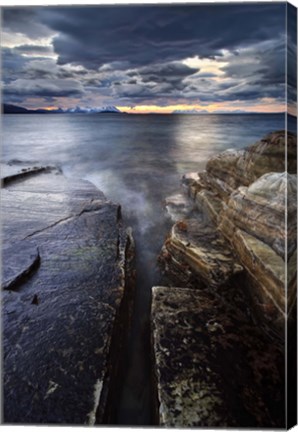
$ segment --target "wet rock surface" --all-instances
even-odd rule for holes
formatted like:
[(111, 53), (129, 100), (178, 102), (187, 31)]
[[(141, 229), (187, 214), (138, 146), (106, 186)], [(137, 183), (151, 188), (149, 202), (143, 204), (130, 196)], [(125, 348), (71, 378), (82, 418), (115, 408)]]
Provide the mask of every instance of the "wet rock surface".
[(129, 283), (131, 269), (132, 249), (131, 232), (122, 225), (120, 206), (107, 201), (103, 194), (88, 182), (66, 179), (58, 171), (46, 170), (29, 177), (15, 178), (2, 192), (3, 242), (3, 264), (4, 272), (2, 280), (3, 293), (3, 398), (4, 402), (3, 419), (5, 423), (90, 424), (109, 422), (112, 409), (109, 403), (114, 399), (123, 335), (127, 322), (127, 310), (131, 287)]
[[(163, 282), (176, 285), (195, 287), (199, 280), (203, 280), (210, 286), (215, 286), (211, 278), (206, 278), (206, 262), (214, 251), (214, 242), (209, 235), (219, 239), (223, 236), (227, 242), (220, 241), (223, 251), (220, 255), (224, 263), (228, 264), (230, 256), (230, 267), (237, 269), (239, 263), (244, 269), (247, 288), (253, 299), (251, 311), (269, 333), (278, 333), (283, 339), (286, 308), (290, 310), (295, 301), (294, 291), (296, 272), (292, 257), (296, 252), (297, 243), (296, 228), (297, 201), (296, 196), (296, 137), (290, 133), (286, 135), (285, 131), (278, 131), (271, 134), (244, 150), (229, 150), (209, 159), (205, 171), (197, 174), (193, 173), (184, 176), (182, 183), (187, 196), (195, 205), (197, 212), (192, 212), (191, 217), (203, 220), (194, 230), (184, 230), (184, 243), (177, 256), (175, 234), (177, 226), (186, 227), (188, 215), (177, 222), (165, 243), (160, 257), (160, 261), (165, 277)], [(181, 261), (189, 265), (189, 247), (193, 241), (194, 234), (201, 237), (204, 247), (197, 259), (197, 264), (187, 276), (188, 267), (183, 271), (183, 266), (176, 265)], [(218, 273), (218, 287), (229, 281), (229, 277), (223, 276), (220, 265), (214, 261), (214, 273)], [(288, 150), (288, 162), (289, 172), (284, 173), (286, 141)], [(285, 302), (285, 282), (289, 285), (287, 306)], [(235, 270), (223, 273), (227, 276), (235, 274)], [(194, 270), (197, 276), (194, 281)], [(288, 268), (286, 281), (286, 265)]]
[(40, 257), (38, 248), (33, 244), (29, 242), (24, 241), (22, 242), (17, 242), (11, 246), (4, 247), (2, 250), (2, 259), (4, 264), (2, 271), (2, 289), (17, 289), (19, 284), (20, 286), (25, 278), (35, 271), (39, 265), (40, 261)]
[(24, 179), (25, 177), (29, 177), (36, 174), (43, 172), (48, 172), (54, 167), (32, 166), (27, 164), (20, 161), (15, 161), (15, 163), (11, 162), (6, 164), (0, 164), (1, 180), (2, 185), (7, 185), (15, 181)]
[[(183, 427), (192, 426), (212, 427), (217, 426), (254, 427), (285, 427), (284, 404), (284, 368), (285, 354), (284, 337), (286, 319), (289, 331), (296, 321), (289, 318), (296, 305), (297, 246), (296, 231), (296, 135), (279, 131), (270, 134), (258, 142), (243, 150), (228, 150), (209, 160), (204, 171), (183, 176), (182, 184), (185, 195), (195, 206), (190, 213), (181, 214), (181, 219), (176, 221), (163, 246), (159, 260), (163, 275), (162, 286), (153, 289), (152, 320), (154, 344), (155, 372), (158, 384), (159, 420), (162, 425)], [(285, 173), (285, 156), (286, 144), (288, 151), (288, 172)], [(209, 322), (217, 323), (211, 338)], [(208, 407), (204, 412), (205, 403), (201, 394), (207, 395)], [(184, 346), (180, 341), (187, 340), (190, 334), (192, 339)], [(272, 350), (268, 358), (264, 353)], [(213, 372), (206, 374), (207, 367)], [(225, 387), (230, 380), (230, 389)]]
[[(229, 237), (233, 234), (233, 229), (238, 227), (265, 242), (279, 255), (283, 258), (285, 257), (285, 231), (288, 229), (287, 253), (290, 257), (296, 248), (296, 243), (295, 234), (297, 225), (296, 222), (296, 192), (297, 176), (284, 173), (269, 173), (262, 176), (248, 187), (240, 187), (231, 195), (228, 203), (221, 215), (220, 230)], [(285, 216), (287, 210), (287, 219)], [(232, 226), (232, 230), (228, 229)]]
[(284, 402), (283, 384), (283, 355), (274, 344), (269, 343), (265, 338), (240, 310), (223, 302), (220, 296), (193, 289), (170, 287), (153, 287), (152, 316), (153, 339), (155, 356), (157, 389), (159, 404), (158, 408), (160, 425), (168, 427), (247, 427), (283, 427), (285, 423), (280, 405)]
[(181, 193), (179, 193), (166, 198), (165, 202), (165, 206), (168, 214), (172, 222), (176, 222), (181, 219), (188, 216), (194, 209), (194, 203), (190, 201), (186, 195)]
[[(269, 134), (259, 141), (243, 150), (228, 150), (212, 158), (207, 162), (206, 169), (212, 183), (217, 190), (222, 192), (222, 196), (225, 197), (230, 194), (233, 190), (242, 185), (247, 186), (254, 182), (263, 175), (270, 172), (284, 172), (286, 168), (285, 154), (286, 152), (286, 140), (285, 131), (278, 131)], [(287, 171), (291, 174), (296, 174), (296, 151), (297, 139), (296, 135), (287, 132)]]
[(218, 287), (228, 280), (234, 274), (242, 270), (235, 257), (223, 236), (215, 230), (213, 224), (198, 215), (196, 217), (185, 219), (176, 223), (173, 227), (160, 255), (160, 262), (163, 262), (165, 269), (165, 273), (170, 273), (172, 268), (174, 268), (185, 277), (188, 273), (195, 284), (196, 281), (210, 287)]
[(201, 291), (184, 288), (153, 287), (152, 312), (153, 338), (156, 357), (160, 426), (172, 427), (282, 427), (285, 421), (280, 409), (284, 399), (281, 370), (283, 370), (283, 356), (274, 344), (269, 343), (265, 338), (240, 310), (224, 303), (219, 296)]

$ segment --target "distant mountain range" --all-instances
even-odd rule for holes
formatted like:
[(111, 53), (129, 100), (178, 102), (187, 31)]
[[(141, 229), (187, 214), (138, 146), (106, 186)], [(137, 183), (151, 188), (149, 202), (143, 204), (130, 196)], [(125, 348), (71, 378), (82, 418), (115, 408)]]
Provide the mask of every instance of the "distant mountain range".
[(65, 109), (59, 108), (51, 110), (42, 109), (38, 109), (34, 110), (14, 105), (8, 104), (2, 104), (2, 112), (5, 114), (57, 114), (82, 113), (86, 114), (93, 113), (104, 114), (106, 113), (119, 114), (123, 113), (114, 106), (109, 106), (94, 108), (92, 109), (77, 107), (69, 109)]
[[(92, 108), (83, 108), (78, 106), (74, 108), (65, 109), (59, 108), (51, 110), (41, 109), (28, 109), (20, 106), (8, 104), (2, 104), (2, 112), (5, 114), (129, 114), (121, 111), (115, 106), (108, 106)], [(256, 112), (248, 112), (240, 110), (229, 111), (218, 110), (211, 113), (206, 110), (199, 111), (195, 109), (191, 109), (189, 110), (175, 110), (170, 114), (179, 115), (186, 114), (190, 115), (219, 114), (261, 114)], [(147, 113), (150, 114), (156, 114), (154, 113)], [(273, 113), (266, 113), (269, 114), (275, 114)], [(275, 113), (278, 114), (283, 114), (281, 113)]]
[(63, 111), (66, 113), (111, 113), (122, 113), (117, 107), (113, 106), (108, 106), (93, 108), (84, 108), (77, 106), (77, 107), (66, 110)]

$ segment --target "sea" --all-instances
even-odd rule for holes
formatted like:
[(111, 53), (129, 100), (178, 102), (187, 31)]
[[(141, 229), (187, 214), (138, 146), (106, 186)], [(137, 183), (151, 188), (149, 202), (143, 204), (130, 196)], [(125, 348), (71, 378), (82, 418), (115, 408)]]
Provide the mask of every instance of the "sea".
[[(87, 179), (104, 192), (108, 199), (121, 204), (123, 217), (126, 223), (132, 227), (136, 244), (136, 256), (137, 280), (131, 329), (127, 337), (126, 350), (121, 360), (125, 371), (124, 381), (119, 390), (118, 410), (115, 423), (123, 425), (152, 425), (152, 400), (150, 330), (151, 287), (158, 282), (157, 258), (171, 224), (164, 206), (166, 197), (179, 191), (182, 174), (204, 170), (207, 159), (214, 155), (229, 148), (241, 149), (257, 141), (270, 132), (285, 129), (285, 114), (260, 114), (164, 115), (92, 114), (34, 114), (2, 115), (2, 162), (23, 162), (34, 165), (54, 165), (60, 167), (66, 177)], [(296, 131), (295, 120), (289, 119), (289, 130)]]

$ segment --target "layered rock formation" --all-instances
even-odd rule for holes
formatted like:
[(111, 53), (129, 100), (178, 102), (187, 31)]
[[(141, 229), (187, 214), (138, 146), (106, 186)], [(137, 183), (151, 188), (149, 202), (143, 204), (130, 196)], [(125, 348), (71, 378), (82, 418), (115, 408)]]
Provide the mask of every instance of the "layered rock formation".
[(3, 264), (2, 286), (3, 290), (3, 408), (3, 419), (5, 423), (46, 423), (91, 425), (108, 422), (113, 414), (112, 402), (116, 403), (117, 382), (123, 333), (128, 324), (128, 315), (131, 302), (133, 243), (130, 230), (122, 225), (120, 207), (108, 201), (101, 192), (88, 182), (79, 180), (68, 180), (56, 170), (38, 168), (24, 171), (19, 167), (12, 167), (4, 171), (3, 183), (7, 186), (2, 190)]
[(258, 238), (267, 244), (280, 256), (284, 259), (286, 254), (285, 247), (286, 242), (285, 231), (287, 230), (287, 253), (290, 257), (296, 248), (296, 241), (295, 237), (296, 227), (296, 183), (297, 177), (284, 172), (282, 173), (271, 173), (271, 172), (262, 176), (248, 187), (239, 187), (235, 192), (231, 194), (228, 204), (221, 216), (221, 220), (219, 226), (220, 230), (229, 238), (237, 227)]
[(169, 238), (165, 243), (160, 256), (160, 260), (164, 263), (167, 274), (175, 273), (172, 278), (176, 278), (185, 283), (188, 279), (190, 283), (195, 283), (212, 287), (217, 287), (221, 285), (233, 275), (242, 270), (235, 257), (223, 236), (215, 230), (213, 225), (209, 222), (199, 217), (194, 217), (185, 219), (176, 223), (172, 229)]
[[(283, 172), (287, 170), (289, 174), (296, 174), (296, 154), (297, 139), (294, 134), (287, 133), (287, 146), (286, 148), (285, 131), (278, 131), (270, 134), (246, 149), (242, 150), (228, 150), (212, 158), (207, 162), (206, 169), (209, 176), (210, 183), (223, 195), (221, 196), (228, 198), (231, 192), (242, 185), (247, 186), (254, 182), (263, 175), (269, 172)], [(287, 150), (287, 160), (285, 158)]]
[[(185, 175), (182, 182), (183, 188), (193, 205), (185, 205), (185, 210), (190, 209), (182, 219), (172, 219), (175, 223), (163, 247), (159, 259), (163, 275), (162, 283), (168, 287), (156, 288), (153, 298), (153, 310), (154, 348), (161, 424), (171, 426), (215, 426), (223, 422), (226, 426), (247, 427), (257, 426), (280, 427), (285, 425), (283, 408), (268, 413), (267, 421), (259, 416), (256, 406), (246, 402), (246, 394), (240, 392), (239, 396), (248, 411), (239, 417), (235, 406), (230, 405), (228, 417), (222, 415), (222, 407), (229, 403), (222, 394), (217, 401), (212, 397), (216, 381), (227, 382), (229, 376), (220, 359), (213, 363), (216, 347), (208, 335), (209, 331), (203, 317), (205, 313), (220, 326), (213, 331), (228, 335), (229, 343), (223, 342), (227, 356), (240, 352), (246, 353), (241, 362), (241, 373), (249, 380), (243, 385), (251, 387), (248, 393), (255, 392), (256, 398), (261, 397), (256, 378), (258, 373), (250, 361), (253, 355), (253, 339), (245, 340), (252, 331), (256, 342), (262, 338), (264, 345), (264, 350), (268, 350), (272, 341), (277, 348), (268, 362), (268, 370), (264, 372), (275, 384), (268, 392), (276, 391), (283, 405), (284, 367), (274, 372), (274, 364), (282, 365), (284, 356), (284, 339), (285, 323), (296, 304), (296, 136), (288, 132), (287, 141), (284, 130), (270, 134), (248, 148), (239, 151), (229, 150), (209, 160), (204, 172)], [(215, 369), (222, 370), (204, 391), (208, 395), (214, 415), (188, 415), (189, 405), (175, 411), (180, 396), (179, 389), (166, 383), (169, 370), (163, 376), (165, 355), (164, 336), (170, 325), (171, 337), (167, 336), (170, 358), (175, 357), (177, 345), (189, 331), (183, 326), (178, 329), (180, 315), (187, 316), (187, 309), (197, 324), (197, 330), (192, 330), (192, 337), (206, 354), (202, 364), (208, 364), (207, 357), (211, 358)], [(191, 375), (201, 374), (201, 364), (191, 366), (185, 377), (182, 372), (176, 380), (183, 380), (185, 389), (191, 388), (191, 403), (198, 414), (201, 408), (201, 386), (196, 383), (194, 391)], [(186, 365), (197, 351), (192, 345), (183, 355)], [(233, 327), (222, 325), (232, 310), (235, 317)], [(221, 304), (220, 312), (212, 305), (214, 295)], [(237, 396), (236, 386), (231, 395), (232, 399)], [(247, 333), (239, 330), (245, 324)], [(209, 299), (210, 306), (201, 306)], [(173, 292), (173, 286), (183, 287)], [(260, 363), (265, 362), (260, 352)], [(174, 310), (177, 318), (175, 326), (174, 321)], [(287, 142), (287, 167), (285, 156)], [(168, 307), (172, 303), (172, 313)], [(243, 338), (238, 340), (239, 333)], [(169, 299), (173, 297), (173, 304)], [(237, 337), (232, 335), (236, 331)]]

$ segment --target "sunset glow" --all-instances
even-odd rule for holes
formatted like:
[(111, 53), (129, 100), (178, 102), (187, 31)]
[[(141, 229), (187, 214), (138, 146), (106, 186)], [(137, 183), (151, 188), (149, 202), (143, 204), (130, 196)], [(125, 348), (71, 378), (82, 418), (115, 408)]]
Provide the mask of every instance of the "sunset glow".
[[(117, 107), (120, 111), (134, 114), (163, 113), (167, 114), (177, 111), (206, 113), (223, 112), (284, 112), (286, 105), (285, 70), (277, 58), (285, 58), (285, 23), (283, 17), (284, 4), (267, 4), (256, 16), (251, 7), (240, 4), (204, 8), (199, 5), (186, 8), (177, 5), (172, 8), (151, 6), (146, 8), (146, 17), (142, 6), (114, 8), (104, 7), (48, 8), (5, 9), (3, 14), (2, 55), (3, 101), (8, 104), (19, 105), (28, 109), (69, 110), (76, 112), (95, 112), (104, 106)], [(296, 110), (295, 96), (291, 91), (288, 95), (289, 110), (294, 114)], [(234, 14), (238, 20), (231, 21), (229, 17)], [(148, 24), (150, 32), (146, 30)]]
[(206, 113), (212, 113), (223, 110), (227, 112), (234, 112), (238, 110), (249, 112), (279, 113), (285, 111), (285, 105), (276, 103), (272, 100), (270, 104), (268, 100), (259, 102), (258, 106), (250, 105), (246, 105), (244, 110), (242, 105), (236, 106), (238, 105), (229, 106), (228, 104), (222, 103), (215, 104), (209, 105), (189, 105), (185, 104), (177, 105), (162, 106), (152, 105), (142, 105), (133, 107), (125, 106), (116, 106), (122, 112), (126, 112), (130, 114), (145, 114), (152, 113), (169, 114), (175, 111), (190, 111), (195, 110), (199, 112)]

